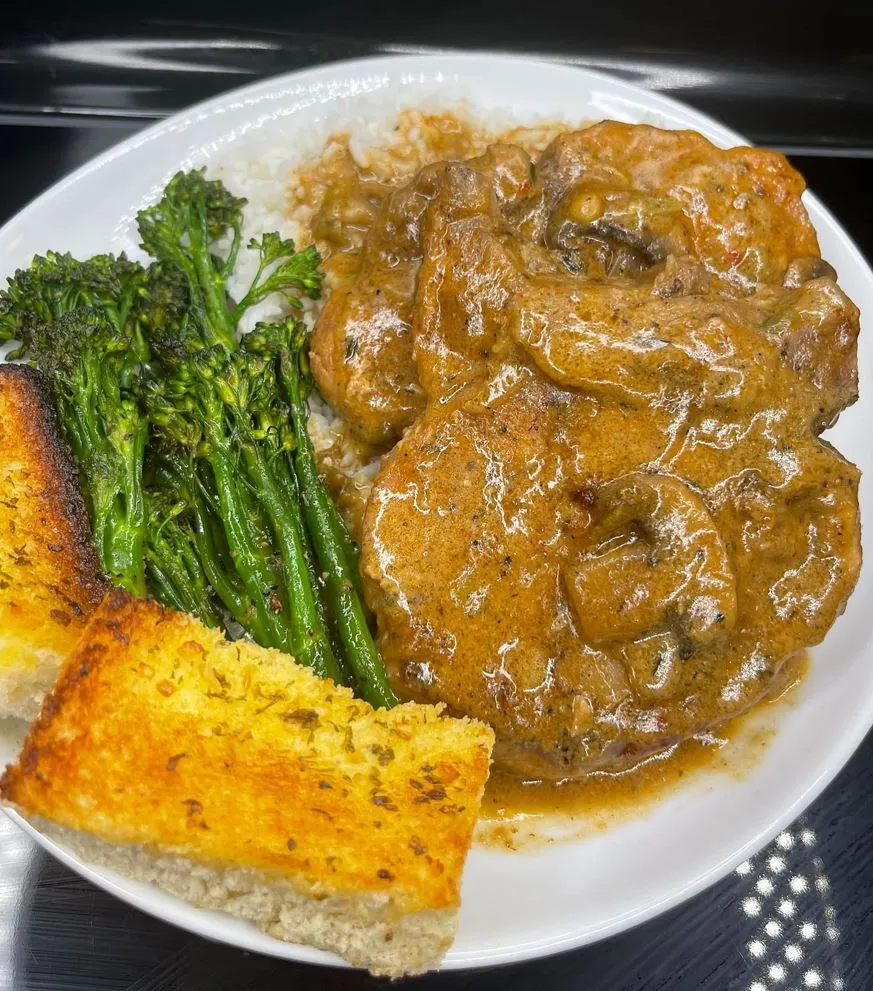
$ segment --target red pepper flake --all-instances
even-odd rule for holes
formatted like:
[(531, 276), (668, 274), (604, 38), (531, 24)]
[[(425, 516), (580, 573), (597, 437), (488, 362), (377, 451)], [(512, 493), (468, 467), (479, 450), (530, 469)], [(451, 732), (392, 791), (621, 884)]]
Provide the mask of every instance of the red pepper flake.
[(53, 620), (60, 625), (66, 627), (72, 622), (71, 617), (64, 611), (56, 609), (52, 609), (49, 614)]
[(378, 871), (377, 875), (380, 879), (389, 881), (394, 880), (394, 875), (388, 870), (383, 868)]
[(168, 760), (166, 766), (166, 770), (170, 772), (175, 771), (179, 761), (188, 755), (185, 752), (171, 756)]
[(188, 806), (189, 815), (195, 815), (203, 812), (203, 805), (197, 800), (193, 799), (189, 799), (182, 802)]
[(297, 846), (296, 841), (292, 838), (288, 838), (286, 845), (288, 850), (293, 852)]

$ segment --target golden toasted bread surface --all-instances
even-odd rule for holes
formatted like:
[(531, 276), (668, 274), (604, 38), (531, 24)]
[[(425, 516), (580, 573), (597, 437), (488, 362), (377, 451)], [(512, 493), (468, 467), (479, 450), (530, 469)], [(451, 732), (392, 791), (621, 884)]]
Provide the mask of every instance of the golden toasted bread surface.
[(8, 768), (2, 780), (2, 797), (23, 811), (118, 844), (139, 844), (206, 864), (250, 868), (292, 882), (296, 889), (316, 899), (338, 894), (385, 895), (391, 910), (401, 914), (457, 906), (459, 885), (489, 767), (493, 732), (481, 723), (444, 717), (434, 707), (411, 704), (377, 711), (345, 689), (320, 679), (283, 653), (240, 642), (232, 643), (193, 619), (114, 589), (94, 616), (29, 734), (18, 764)]
[(35, 715), (40, 696), (50, 685), (56, 671), (76, 643), (88, 617), (107, 591), (92, 542), (86, 513), (73, 464), (60, 437), (46, 384), (37, 372), (25, 366), (0, 363), (0, 715)]

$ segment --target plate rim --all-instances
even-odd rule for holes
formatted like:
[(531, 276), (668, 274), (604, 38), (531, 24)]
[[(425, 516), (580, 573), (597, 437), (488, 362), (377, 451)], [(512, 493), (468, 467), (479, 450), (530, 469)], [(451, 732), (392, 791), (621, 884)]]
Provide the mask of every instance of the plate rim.
[[(633, 98), (655, 113), (661, 107), (694, 118), (703, 130), (735, 145), (750, 145), (749, 139), (685, 102), (605, 72), (564, 62), (557, 58), (512, 53), (455, 51), (414, 54), (383, 54), (335, 61), (284, 72), (235, 87), (187, 107), (138, 131), (76, 168), (29, 201), (0, 227), (0, 246), (10, 235), (10, 231), (67, 191), (83, 177), (114, 163), (180, 125), (220, 111), (230, 101), (258, 95), (268, 99), (289, 83), (379, 69), (432, 66), (458, 67), (470, 71), (489, 65), (548, 68), (569, 78), (581, 76)], [(845, 766), (873, 726), (873, 699), (857, 712), (850, 729), (841, 735), (842, 747), (829, 753), (827, 763), (783, 811), (758, 828), (743, 844), (685, 884), (679, 885), (599, 927), (580, 932), (568, 932), (503, 949), (449, 951), (439, 970), (473, 969), (538, 958), (589, 945), (646, 922), (707, 889), (769, 843), (815, 801)], [(287, 943), (264, 935), (250, 923), (251, 939), (242, 938), (236, 931), (228, 935), (210, 931), (213, 913), (157, 889), (163, 897), (153, 902), (140, 894), (141, 881), (131, 888), (117, 882), (113, 872), (85, 861), (39, 830), (13, 808), (3, 807), (4, 813), (40, 845), (72, 870), (129, 905), (170, 924), (200, 936), (270, 956), (312, 964), (345, 968), (351, 966), (331, 953), (300, 944)], [(863, 253), (829, 208), (807, 188), (803, 200), (816, 211), (873, 284), (873, 272)], [(169, 917), (161, 910), (164, 897), (179, 903), (178, 917)], [(520, 853), (495, 855), (526, 856)]]

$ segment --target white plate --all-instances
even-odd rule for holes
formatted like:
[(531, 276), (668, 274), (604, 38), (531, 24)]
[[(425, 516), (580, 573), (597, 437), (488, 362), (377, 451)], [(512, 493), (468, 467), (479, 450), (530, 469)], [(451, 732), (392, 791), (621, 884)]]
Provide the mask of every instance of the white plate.
[[(873, 723), (873, 569), (867, 567), (843, 617), (814, 654), (812, 669), (799, 702), (783, 714), (778, 733), (759, 765), (739, 780), (723, 775), (705, 777), (672, 796), (646, 816), (585, 839), (522, 855), (473, 850), (464, 877), (460, 932), (444, 966), (451, 969), (500, 963), (543, 955), (594, 941), (656, 915), (716, 881), (790, 823), (839, 771)], [(379, 58), (336, 64), (271, 79), (201, 104), (122, 143), (50, 189), (0, 230), (0, 274), (8, 273), (48, 247), (84, 254), (132, 247), (134, 213), (177, 169), (202, 164), (271, 135), (293, 147), (312, 148), (315, 136), (351, 120), (393, 114), (399, 106), (451, 104), (466, 96), (473, 110), (501, 111), (522, 123), (540, 117), (576, 120), (608, 117), (675, 128), (694, 128), (724, 147), (744, 142), (740, 136), (682, 104), (593, 72), (530, 60), (478, 55)], [(199, 910), (161, 892), (84, 863), (30, 830), (38, 841), (76, 871), (143, 910), (205, 936), (276, 956), (321, 963), (337, 963), (331, 955), (275, 941), (243, 922), (218, 913)], [(823, 255), (838, 269), (841, 285), (866, 314), (873, 314), (873, 274), (834, 218), (812, 195), (805, 199), (821, 241)], [(873, 421), (873, 327), (860, 337), (861, 401), (844, 415), (829, 438), (866, 472), (873, 466), (869, 424)], [(861, 486), (862, 519), (873, 522), (870, 485)], [(13, 758), (12, 742), (0, 751), (0, 761)]]

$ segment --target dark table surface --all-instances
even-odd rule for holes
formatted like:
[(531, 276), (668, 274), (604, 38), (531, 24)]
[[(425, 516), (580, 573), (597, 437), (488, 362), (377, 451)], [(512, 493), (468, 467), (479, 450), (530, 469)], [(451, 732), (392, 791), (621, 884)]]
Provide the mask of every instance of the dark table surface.
[[(546, 959), (494, 970), (442, 975), (406, 982), (410, 986), (488, 991), (506, 988), (605, 991), (867, 991), (873, 990), (873, 737), (869, 737), (847, 767), (814, 806), (768, 848), (704, 894), (652, 922), (594, 946)], [(141, 25), (115, 36), (62, 25), (51, 33), (28, 22), (24, 12), (20, 30), (0, 41), (0, 224), (56, 179), (148, 122), (193, 100), (270, 72), (369, 51), (421, 46), (421, 30), (399, 39), (342, 41), (324, 34), (281, 34), (194, 25)], [(103, 893), (45, 854), (8, 821), (0, 817), (0, 990), (83, 991), (269, 991), (274, 988), (365, 988), (385, 984), (354, 972), (314, 968), (255, 956), (193, 936), (151, 918)], [(873, 59), (820, 45), (818, 61), (784, 55), (764, 61), (735, 43), (730, 56), (656, 49), (630, 52), (602, 34), (597, 44), (553, 46), (553, 54), (616, 70), (673, 93), (684, 71), (687, 99), (761, 141), (784, 148), (867, 253), (873, 255)], [(70, 49), (58, 45), (80, 44), (72, 67)], [(167, 68), (168, 51), (182, 67)], [(131, 52), (149, 55), (133, 64)]]

